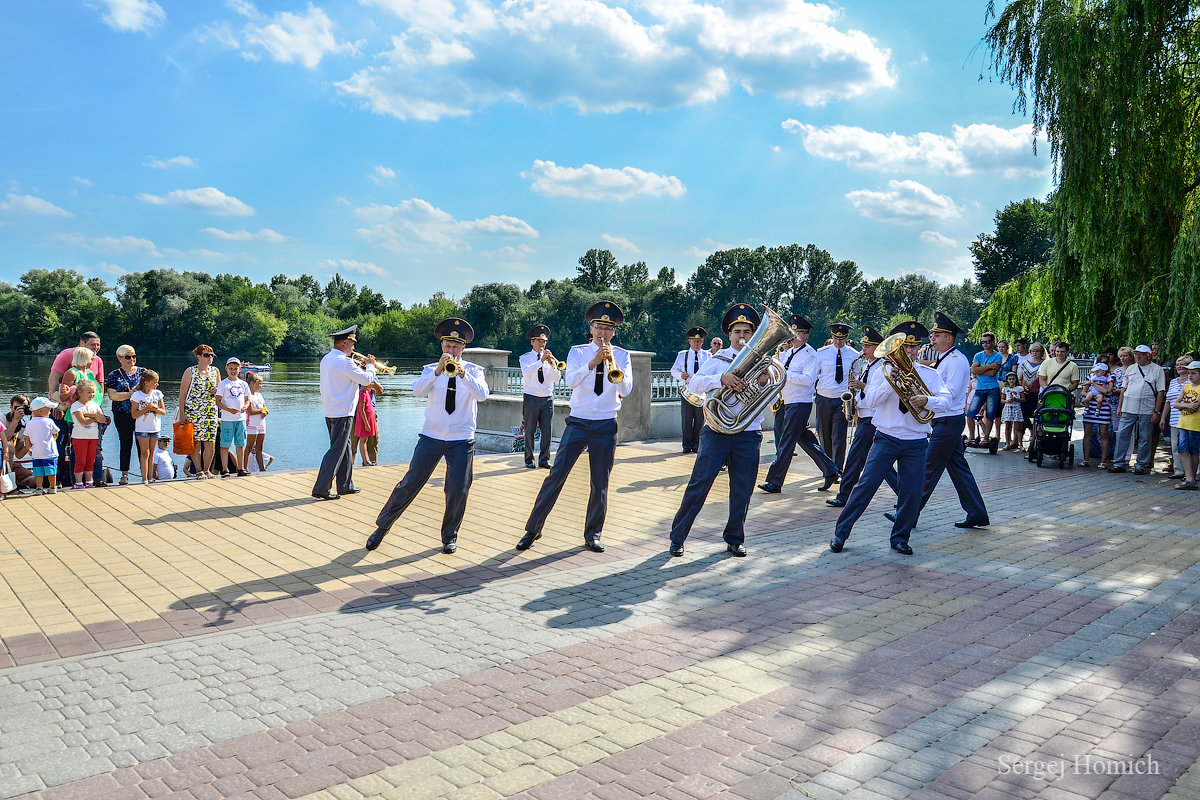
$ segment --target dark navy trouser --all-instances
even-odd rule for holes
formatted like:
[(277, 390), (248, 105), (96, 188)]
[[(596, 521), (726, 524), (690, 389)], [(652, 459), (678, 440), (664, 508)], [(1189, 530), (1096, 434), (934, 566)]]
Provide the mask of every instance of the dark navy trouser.
[[(847, 456), (844, 473), (842, 473), (840, 487), (837, 497), (845, 502), (860, 478), (868, 456), (876, 431), (871, 417), (859, 418)], [(899, 495), (896, 470), (892, 468), (884, 474), (884, 479), (895, 494)]]
[(825, 397), (819, 394), (815, 396), (818, 435), (821, 446), (840, 472), (844, 464), (846, 452), (847, 422), (843, 412), (843, 404), (840, 398)]
[(413, 501), (430, 477), (438, 462), (444, 457), (447, 465), (445, 484), (445, 510), (441, 531), (442, 544), (446, 544), (457, 539), (473, 477), (474, 440), (447, 441), (420, 434), (407, 473), (395, 487), (377, 518), (377, 527), (388, 530)]
[(762, 436), (761, 431), (745, 431), (731, 435), (718, 433), (705, 426), (700, 433), (700, 446), (691, 477), (672, 525), (669, 538), (673, 544), (683, 544), (722, 466), (728, 464), (730, 485), (729, 493), (729, 514), (723, 537), (728, 545), (744, 544), (744, 525), (757, 474)]
[(783, 419), (782, 433), (776, 444), (776, 456), (767, 473), (766, 483), (773, 488), (780, 488), (783, 484), (797, 445), (808, 455), (826, 477), (838, 474), (838, 468), (822, 448), (808, 425), (808, 420), (812, 406), (812, 402), (798, 402), (784, 405), (781, 415)]
[(522, 416), (525, 434), (524, 449), (524, 459), (526, 464), (532, 464), (534, 460), (535, 431), (541, 429), (541, 440), (538, 460), (539, 466), (548, 466), (550, 461), (553, 409), (553, 396), (539, 397), (525, 393), (522, 399)]
[(923, 492), (919, 508), (923, 510), (943, 473), (948, 472), (958, 495), (959, 501), (969, 520), (982, 521), (989, 517), (976, 481), (967, 462), (962, 437), (965, 426), (964, 414), (933, 419), (929, 442)]
[(908, 440), (896, 438), (876, 430), (867, 460), (861, 476), (851, 492), (846, 506), (842, 508), (835, 527), (835, 537), (848, 538), (855, 523), (866, 510), (888, 471), (894, 464), (897, 468), (899, 481), (898, 506), (890, 538), (892, 543), (907, 542), (919, 515), (920, 495), (918, 487), (925, 468), (927, 441), (923, 438)]
[[(322, 459), (312, 494), (328, 494), (336, 481), (337, 494), (353, 487), (352, 472), (354, 457), (350, 445), (350, 437), (353, 424), (353, 416), (337, 418), (325, 418), (331, 446)], [(226, 465), (221, 465), (222, 470), (226, 470)]]
[(562, 489), (568, 476), (585, 447), (588, 451), (590, 472), (590, 491), (584, 530), (584, 540), (589, 542), (600, 538), (607, 510), (607, 492), (610, 474), (614, 464), (617, 429), (617, 419), (590, 420), (569, 416), (549, 473), (543, 483), (526, 524), (526, 531), (530, 533), (540, 532)]

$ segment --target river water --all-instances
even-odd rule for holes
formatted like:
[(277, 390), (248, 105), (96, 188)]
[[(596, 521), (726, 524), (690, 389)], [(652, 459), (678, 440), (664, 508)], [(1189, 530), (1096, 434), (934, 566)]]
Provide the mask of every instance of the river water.
[[(276, 457), (272, 469), (315, 469), (329, 446), (319, 390), (319, 360), (271, 362), (272, 370), (264, 375), (263, 395), (269, 410), (264, 451)], [(380, 439), (379, 463), (389, 463), (410, 460), (422, 424), (425, 400), (412, 397), (411, 388), (424, 362), (419, 360), (404, 360), (393, 363), (398, 372), (395, 377), (379, 376), (386, 393), (377, 399)], [(33, 397), (46, 392), (52, 357), (0, 355), (0, 401), (6, 414), (10, 397), (17, 393)], [(175, 418), (181, 376), (195, 360), (148, 357), (141, 365), (155, 370), (161, 377), (160, 388), (165, 396), (167, 413), (163, 420), (163, 430), (168, 433)], [(104, 463), (115, 470), (119, 467), (117, 431), (113, 425), (105, 433), (103, 445)], [(117, 362), (115, 355), (104, 353), (105, 370), (114, 369)], [(111, 410), (111, 401), (104, 404), (106, 412)], [(176, 463), (182, 465), (182, 457), (175, 457)], [(133, 472), (137, 472), (135, 455)]]

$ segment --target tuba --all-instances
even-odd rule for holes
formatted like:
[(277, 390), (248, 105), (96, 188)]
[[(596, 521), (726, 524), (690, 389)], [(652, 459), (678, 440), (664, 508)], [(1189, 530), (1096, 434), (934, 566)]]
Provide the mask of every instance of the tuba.
[(910, 357), (903, 350), (905, 334), (894, 334), (884, 339), (877, 349), (876, 354), (890, 364), (893, 369), (884, 371), (884, 376), (916, 420), (927, 425), (936, 414), (928, 408), (914, 408), (909, 401), (913, 396), (920, 395), (929, 396), (931, 392), (920, 376)]
[[(729, 435), (741, 432), (760, 414), (772, 404), (784, 387), (786, 376), (782, 363), (771, 354), (779, 344), (791, 338), (792, 332), (786, 321), (773, 311), (764, 307), (763, 322), (736, 356), (731, 359), (724, 373), (731, 373), (742, 379), (746, 385), (740, 393), (723, 386), (717, 389), (703, 401), (705, 421), (716, 432)], [(765, 386), (758, 386), (757, 378), (764, 373), (771, 378)]]

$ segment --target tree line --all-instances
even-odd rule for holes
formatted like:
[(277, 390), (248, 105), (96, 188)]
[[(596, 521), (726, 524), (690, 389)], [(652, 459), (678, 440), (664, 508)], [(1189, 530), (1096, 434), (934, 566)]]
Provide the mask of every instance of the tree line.
[(976, 322), (986, 298), (976, 281), (946, 287), (917, 274), (866, 281), (854, 261), (839, 261), (813, 244), (737, 249), (713, 252), (685, 283), (678, 282), (673, 268), (663, 267), (652, 277), (645, 261), (622, 265), (609, 250), (591, 249), (579, 259), (574, 277), (537, 281), (525, 289), (509, 283), (478, 284), (457, 300), (438, 292), (426, 302), (405, 306), (367, 286), (357, 286), (339, 274), (323, 285), (310, 275), (273, 277), (269, 283), (255, 283), (243, 276), (163, 269), (121, 275), (114, 286), (68, 269), (30, 269), (15, 287), (0, 282), (0, 348), (10, 352), (52, 352), (75, 343), (81, 331), (95, 329), (106, 343), (128, 343), (151, 355), (184, 355), (200, 342), (251, 360), (314, 357), (328, 351), (328, 332), (358, 323), (360, 348), (388, 358), (425, 357), (430, 353), (433, 324), (447, 316), (466, 317), (477, 331), (474, 346), (522, 351), (529, 346), (524, 334), (537, 322), (552, 327), (552, 348), (561, 351), (584, 338), (583, 312), (600, 298), (614, 300), (627, 314), (619, 336), (623, 347), (657, 352), (663, 359), (686, 345), (684, 331), (699, 324), (718, 336), (720, 316), (737, 301), (768, 306), (782, 314), (799, 313), (814, 323), (819, 335), (830, 323), (869, 324), (885, 331), (901, 319), (931, 320), (934, 310), (944, 310), (967, 328)]

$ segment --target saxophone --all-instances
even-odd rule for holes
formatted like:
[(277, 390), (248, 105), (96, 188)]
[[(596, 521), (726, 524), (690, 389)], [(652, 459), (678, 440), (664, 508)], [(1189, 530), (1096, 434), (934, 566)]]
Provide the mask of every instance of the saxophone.
[[(841, 397), (843, 414), (845, 417), (849, 426), (854, 426), (856, 413), (857, 401), (857, 391), (852, 389), (843, 393)], [(849, 380), (854, 381), (859, 380), (863, 367), (863, 357), (860, 355), (851, 363), (849, 373)]]
[(910, 357), (903, 350), (905, 335), (898, 333), (887, 337), (876, 349), (876, 355), (891, 365), (892, 370), (884, 370), (884, 376), (916, 420), (924, 424), (930, 423), (936, 414), (928, 408), (914, 408), (911, 403), (911, 398), (917, 395), (929, 396), (931, 392), (920, 376)]

